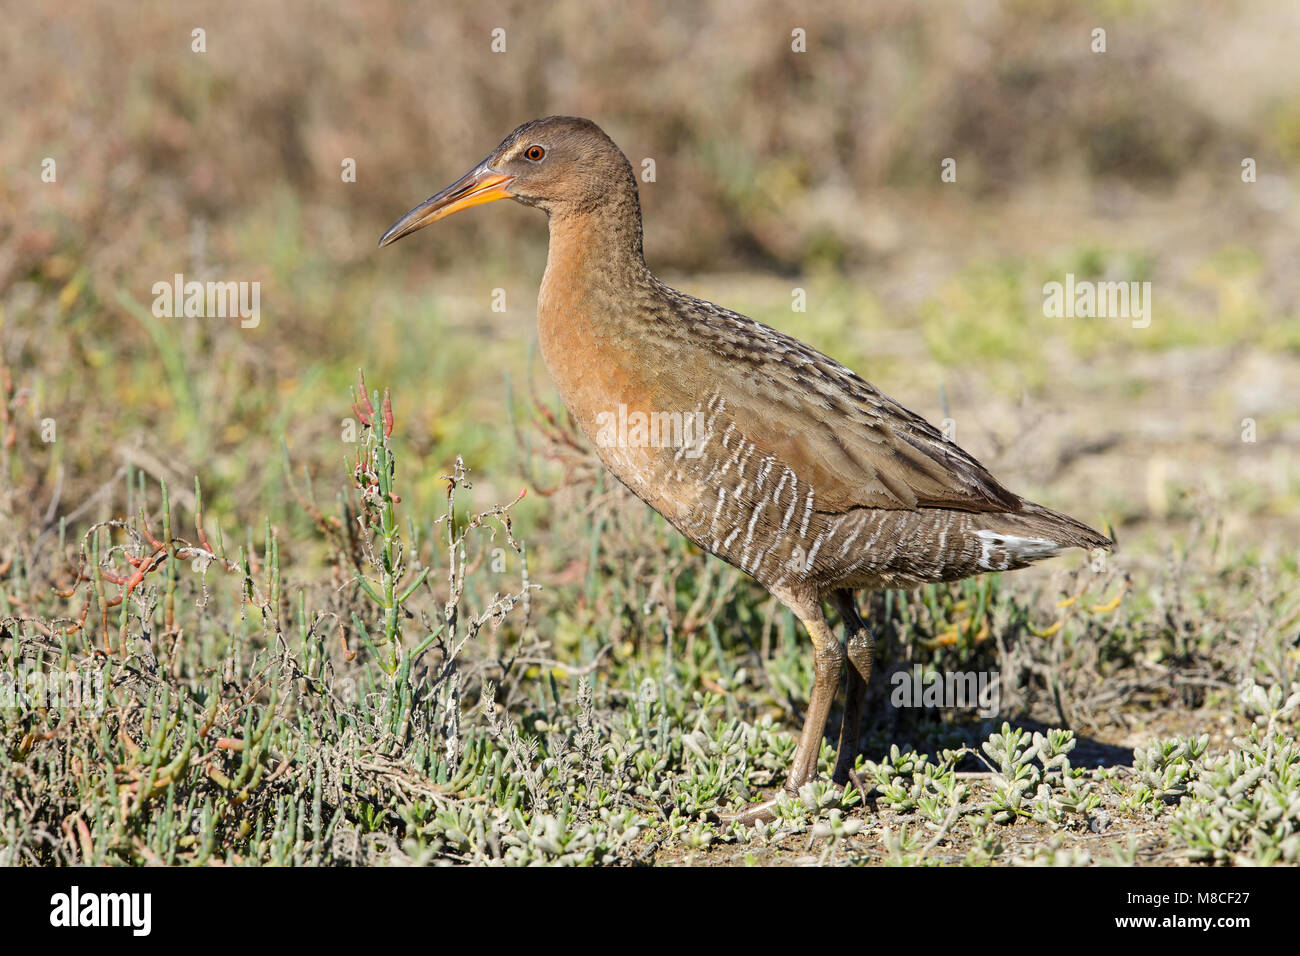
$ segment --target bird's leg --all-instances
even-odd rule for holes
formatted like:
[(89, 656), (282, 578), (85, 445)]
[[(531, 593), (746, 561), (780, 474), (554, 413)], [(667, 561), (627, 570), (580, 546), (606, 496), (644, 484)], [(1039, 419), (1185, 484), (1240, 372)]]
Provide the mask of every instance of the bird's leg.
[(874, 645), (871, 633), (859, 614), (851, 590), (835, 591), (832, 601), (843, 620), (846, 632), (845, 650), (850, 665), (847, 669), (847, 686), (844, 716), (841, 728), (833, 781), (841, 785), (851, 780), (865, 796), (865, 791), (853, 768), (859, 752), (862, 714), (873, 661)]
[(813, 640), (815, 652), (815, 679), (802, 732), (794, 757), (786, 789), (794, 793), (811, 780), (815, 774), (830, 707), (837, 692), (844, 661), (845, 654), (819, 607), (816, 616), (802, 620)]
[(832, 776), (833, 782), (842, 786), (852, 779), (855, 786), (860, 786), (853, 768), (859, 751), (860, 733), (867, 686), (856, 667), (850, 666), (847, 671), (845, 707), (839, 737), (836, 760)]
[[(815, 774), (830, 706), (837, 691), (845, 654), (826, 620), (819, 602), (814, 601), (794, 609), (812, 638), (815, 654), (815, 679), (800, 739), (793, 758), (790, 772), (784, 788), (788, 794), (796, 794)], [(750, 807), (737, 814), (723, 816), (724, 822), (737, 822), (747, 825), (763, 820), (772, 820), (776, 798)]]

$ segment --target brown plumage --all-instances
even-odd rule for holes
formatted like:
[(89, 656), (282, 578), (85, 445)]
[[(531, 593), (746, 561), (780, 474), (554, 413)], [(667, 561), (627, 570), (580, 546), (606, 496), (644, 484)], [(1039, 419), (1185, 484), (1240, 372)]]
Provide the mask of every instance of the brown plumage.
[[(379, 242), (382, 246), (466, 207), (506, 197), (542, 208), (549, 216), (550, 245), (537, 311), (541, 352), (564, 402), (610, 472), (697, 545), (751, 575), (794, 611), (808, 628), (816, 653), (816, 681), (787, 787), (795, 791), (813, 776), (830, 704), (847, 654), (848, 691), (834, 778), (847, 780), (857, 754), (860, 714), (872, 657), (871, 635), (855, 610), (853, 590), (908, 587), (1021, 567), (1069, 548), (1110, 547), (1110, 539), (1072, 518), (1024, 500), (1002, 486), (977, 460), (858, 375), (811, 347), (754, 320), (667, 287), (645, 266), (636, 178), (622, 151), (593, 123), (576, 117), (551, 117), (520, 126), (471, 172), (400, 219)], [(831, 600), (847, 625), (843, 649), (827, 625), (821, 602)], [(771, 802), (740, 815), (745, 821), (769, 814)]]

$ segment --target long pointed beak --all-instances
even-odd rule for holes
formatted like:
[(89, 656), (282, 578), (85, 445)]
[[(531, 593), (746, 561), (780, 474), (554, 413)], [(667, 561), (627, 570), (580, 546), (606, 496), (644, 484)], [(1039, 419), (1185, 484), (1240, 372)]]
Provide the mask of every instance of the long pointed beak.
[(513, 177), (496, 172), (484, 161), (456, 182), (412, 209), (397, 221), (381, 238), (378, 245), (382, 248), (424, 227), (464, 209), (477, 205), (511, 197), (506, 187), (513, 181)]

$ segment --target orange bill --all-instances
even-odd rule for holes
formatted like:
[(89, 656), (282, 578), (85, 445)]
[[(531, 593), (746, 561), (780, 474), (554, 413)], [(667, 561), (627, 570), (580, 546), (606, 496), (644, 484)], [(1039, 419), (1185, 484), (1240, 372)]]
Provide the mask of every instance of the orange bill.
[(450, 186), (413, 208), (402, 217), (381, 237), (379, 244), (381, 248), (432, 223), (470, 207), (510, 197), (507, 187), (514, 178), (497, 172), (483, 163)]

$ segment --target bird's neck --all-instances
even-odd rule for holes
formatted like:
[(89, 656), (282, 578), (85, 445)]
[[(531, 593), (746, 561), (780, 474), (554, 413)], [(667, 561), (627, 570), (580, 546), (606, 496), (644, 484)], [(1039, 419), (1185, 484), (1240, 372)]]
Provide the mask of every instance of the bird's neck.
[(635, 316), (629, 305), (646, 299), (656, 283), (641, 253), (641, 212), (633, 195), (631, 207), (606, 207), (584, 212), (553, 211), (550, 217), (550, 245), (546, 253), (546, 272), (537, 301), (537, 320), (545, 341), (547, 331), (574, 336), (598, 336), (616, 331), (611, 327)]
[(643, 295), (654, 283), (643, 257), (640, 209), (634, 192), (593, 210), (552, 209), (549, 218), (549, 241), (547, 265), (539, 297), (539, 319), (543, 324), (560, 322), (583, 324), (605, 320), (623, 313), (627, 303)]
[(600, 412), (627, 404), (647, 390), (632, 381), (649, 370), (637, 347), (645, 339), (646, 323), (654, 321), (658, 284), (646, 266), (641, 251), (639, 211), (633, 206), (634, 217), (624, 209), (603, 209), (582, 214), (551, 213), (547, 267), (538, 299), (538, 338), (541, 354), (564, 403), (590, 438)]

